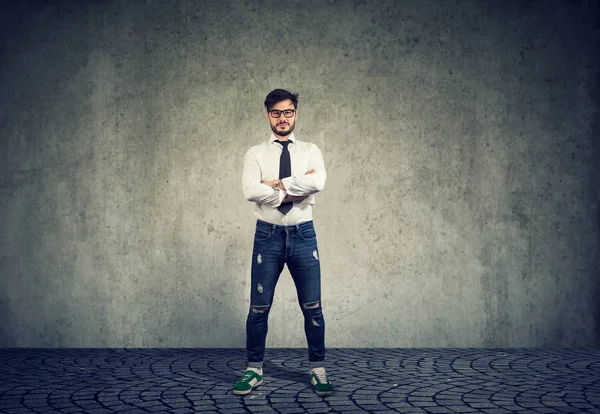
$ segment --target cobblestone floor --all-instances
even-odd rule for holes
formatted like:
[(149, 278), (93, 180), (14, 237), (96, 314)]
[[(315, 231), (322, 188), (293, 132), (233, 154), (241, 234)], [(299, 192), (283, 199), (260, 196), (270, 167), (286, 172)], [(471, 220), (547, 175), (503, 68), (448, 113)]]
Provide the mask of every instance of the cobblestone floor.
[(238, 349), (0, 349), (0, 413), (175, 413), (209, 412), (226, 414), (241, 413), (357, 413), (361, 412), (440, 413), (600, 413), (600, 349), (537, 350), (533, 349), (329, 349), (327, 368), (335, 389), (333, 395), (325, 397), (315, 395), (308, 381), (307, 352), (299, 349), (268, 349), (264, 369), (266, 383), (245, 396), (232, 395), (232, 386), (243, 371), (245, 351)]

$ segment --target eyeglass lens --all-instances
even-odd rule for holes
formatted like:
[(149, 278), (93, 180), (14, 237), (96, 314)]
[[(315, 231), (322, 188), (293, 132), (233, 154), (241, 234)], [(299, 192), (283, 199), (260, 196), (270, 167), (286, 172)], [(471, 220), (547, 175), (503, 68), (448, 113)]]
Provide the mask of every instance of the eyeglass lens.
[(271, 113), (272, 117), (277, 118), (278, 118), (281, 116), (282, 112), (286, 118), (291, 118), (293, 115), (295, 111), (293, 110), (287, 110), (283, 111), (277, 110), (272, 110)]

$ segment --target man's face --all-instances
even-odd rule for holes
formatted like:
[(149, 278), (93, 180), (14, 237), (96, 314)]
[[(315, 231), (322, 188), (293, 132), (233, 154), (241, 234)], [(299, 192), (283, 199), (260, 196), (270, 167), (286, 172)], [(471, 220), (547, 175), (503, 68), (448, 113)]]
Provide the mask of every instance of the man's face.
[[(295, 126), (296, 114), (294, 106), (291, 100), (289, 99), (277, 103), (272, 107), (270, 112), (267, 112), (266, 116), (270, 123), (271, 128), (274, 134), (278, 136), (285, 137), (289, 135), (293, 132)], [(284, 111), (289, 111), (293, 111), (293, 115), (288, 118)]]

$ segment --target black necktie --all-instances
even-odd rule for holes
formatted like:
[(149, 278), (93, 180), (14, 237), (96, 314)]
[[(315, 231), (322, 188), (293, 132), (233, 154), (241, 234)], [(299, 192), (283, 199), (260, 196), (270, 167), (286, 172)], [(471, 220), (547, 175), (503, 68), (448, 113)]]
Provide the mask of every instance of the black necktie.
[[(283, 141), (275, 140), (283, 146), (281, 155), (280, 159), (279, 172), (279, 180), (291, 176), (291, 165), (290, 154), (288, 148), (290, 141), (287, 140)], [(279, 205), (278, 210), (284, 215), (288, 213), (291, 209), (293, 205), (293, 201)]]

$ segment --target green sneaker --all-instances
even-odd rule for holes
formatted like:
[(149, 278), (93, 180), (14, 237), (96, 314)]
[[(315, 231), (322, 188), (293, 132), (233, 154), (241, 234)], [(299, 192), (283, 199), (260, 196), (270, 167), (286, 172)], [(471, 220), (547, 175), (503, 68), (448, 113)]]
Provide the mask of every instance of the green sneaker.
[(325, 368), (313, 368), (310, 375), (311, 379), (311, 382), (315, 389), (316, 395), (331, 395), (332, 393), (333, 387), (329, 380), (325, 370)]
[(259, 375), (259, 374), (252, 370), (247, 370), (242, 377), (238, 380), (234, 386), (233, 393), (239, 395), (244, 395), (250, 393), (253, 388), (258, 386), (263, 383), (263, 375)]

